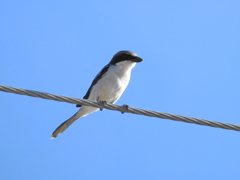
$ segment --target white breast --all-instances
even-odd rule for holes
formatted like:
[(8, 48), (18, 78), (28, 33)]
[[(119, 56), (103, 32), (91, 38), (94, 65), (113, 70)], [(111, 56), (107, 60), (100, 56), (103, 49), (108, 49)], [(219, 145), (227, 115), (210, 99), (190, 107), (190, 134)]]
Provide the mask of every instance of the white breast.
[(132, 68), (137, 64), (135, 62), (127, 61), (122, 61), (124, 62), (120, 62), (115, 65), (111, 65), (106, 73), (103, 78), (98, 81), (96, 85), (94, 85), (92, 89), (90, 94), (89, 99), (95, 101), (105, 101), (108, 103), (114, 103), (119, 99), (126, 88), (130, 80), (131, 72)]

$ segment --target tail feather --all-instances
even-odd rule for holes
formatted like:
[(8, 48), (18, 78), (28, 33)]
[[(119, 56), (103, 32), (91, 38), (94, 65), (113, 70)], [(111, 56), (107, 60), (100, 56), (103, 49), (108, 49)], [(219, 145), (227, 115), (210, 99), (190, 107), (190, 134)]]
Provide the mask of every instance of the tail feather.
[(56, 129), (52, 134), (51, 139), (54, 138), (55, 138), (62, 133), (73, 123), (78, 119), (81, 117), (81, 113), (79, 113), (79, 111), (72, 116), (72, 117), (65, 121), (56, 128)]
[(87, 106), (82, 106), (80, 110), (77, 112), (70, 118), (58, 126), (54, 132), (52, 134), (51, 138), (55, 138), (62, 133), (72, 124), (78, 119), (81, 117), (83, 117), (96, 111), (100, 109), (98, 108)]

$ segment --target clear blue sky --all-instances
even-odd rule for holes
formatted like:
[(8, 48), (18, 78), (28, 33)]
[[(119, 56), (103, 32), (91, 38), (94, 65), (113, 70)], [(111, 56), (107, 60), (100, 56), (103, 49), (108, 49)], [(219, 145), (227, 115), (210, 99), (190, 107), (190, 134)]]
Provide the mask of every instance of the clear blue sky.
[[(117, 104), (170, 113), (236, 124), (240, 124), (239, 110), (240, 94), (240, 0), (162, 1), (44, 1), (13, 1), (1, 0), (0, 5), (0, 84), (10, 86), (80, 98), (84, 96), (92, 80), (102, 67), (107, 64), (115, 53), (120, 50), (132, 50), (145, 60), (133, 69), (131, 83)], [(0, 159), (0, 180), (27, 179), (42, 180), (59, 180), (74, 179), (94, 180), (98, 179), (109, 180), (135, 179), (140, 180), (151, 179), (180, 180), (225, 179), (239, 180), (240, 154), (240, 132), (136, 115), (106, 110), (92, 114), (79, 120), (64, 133), (55, 139), (48, 139), (56, 127), (77, 111), (76, 105), (8, 93), (0, 92), (0, 113), (1, 117), (0, 134), (1, 152)]]

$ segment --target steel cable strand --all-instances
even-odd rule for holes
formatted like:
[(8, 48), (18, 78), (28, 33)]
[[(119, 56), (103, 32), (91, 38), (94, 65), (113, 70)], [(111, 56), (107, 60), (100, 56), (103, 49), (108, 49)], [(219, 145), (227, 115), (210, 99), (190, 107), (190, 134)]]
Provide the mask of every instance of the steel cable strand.
[(142, 109), (129, 107), (127, 109), (122, 106), (120, 106), (112, 104), (102, 104), (99, 102), (90, 101), (85, 99), (80, 99), (71, 97), (63, 96), (35, 91), (17, 88), (6, 86), (0, 85), (0, 91), (14, 93), (22, 95), (26, 95), (34, 97), (44, 98), (45, 99), (54, 100), (62, 102), (66, 102), (74, 104), (79, 104), (88, 106), (92, 106), (96, 107), (101, 108), (123, 112), (131, 113), (141, 115), (160, 118), (164, 119), (168, 119), (172, 120), (185, 122), (208, 126), (212, 127), (216, 127), (220, 128), (233, 130), (238, 131), (240, 131), (240, 126), (238, 125), (231, 124), (218, 122), (216, 121), (212, 121), (201, 119), (196, 118), (177, 115), (172, 114), (164, 113)]

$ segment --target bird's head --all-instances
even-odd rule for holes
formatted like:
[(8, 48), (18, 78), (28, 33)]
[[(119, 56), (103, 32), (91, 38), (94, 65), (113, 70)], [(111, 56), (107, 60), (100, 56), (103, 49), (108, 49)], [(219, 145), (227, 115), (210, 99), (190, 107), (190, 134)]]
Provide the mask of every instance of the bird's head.
[(138, 57), (137, 54), (131, 51), (125, 50), (121, 51), (119, 51), (119, 52), (115, 54), (110, 62), (111, 65), (115, 65), (120, 62), (126, 61), (130, 61), (136, 63), (144, 61), (141, 59), (143, 58)]

